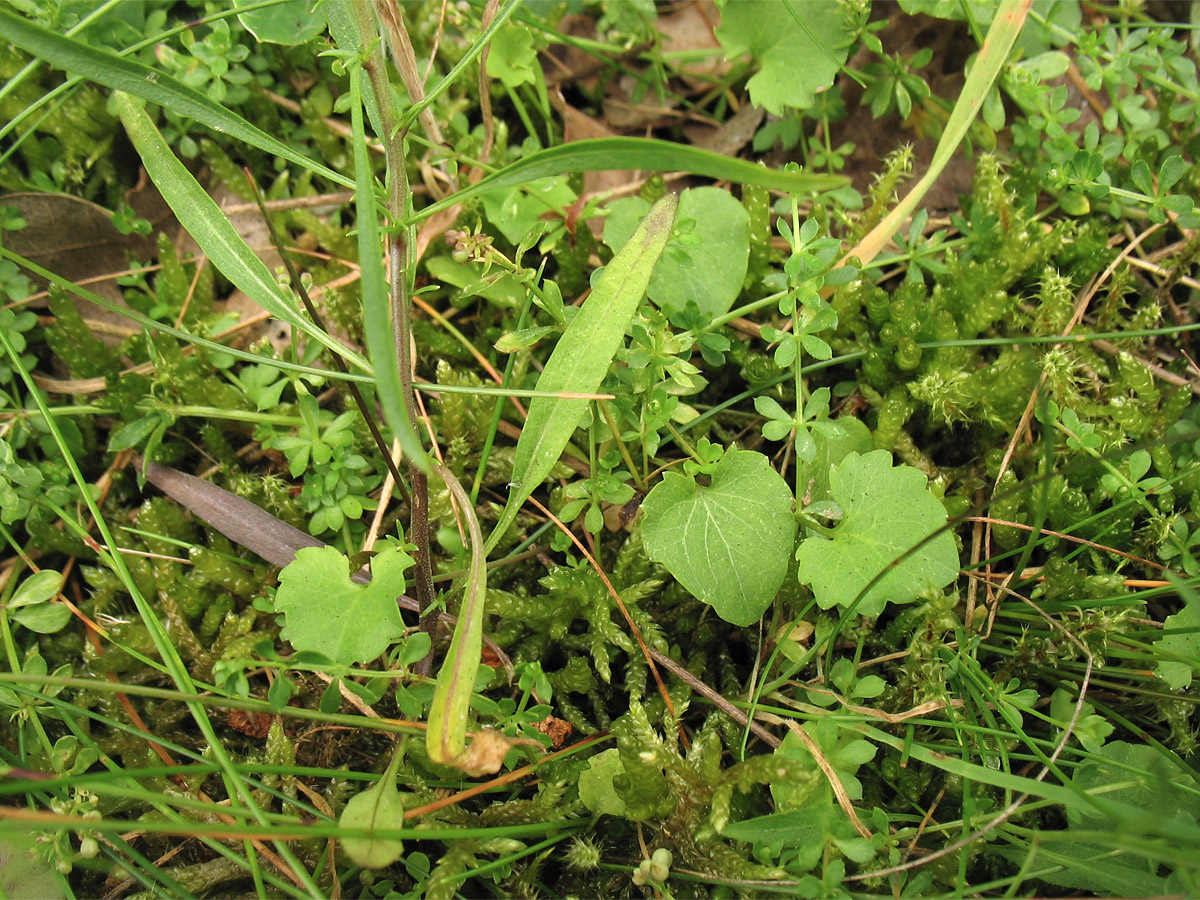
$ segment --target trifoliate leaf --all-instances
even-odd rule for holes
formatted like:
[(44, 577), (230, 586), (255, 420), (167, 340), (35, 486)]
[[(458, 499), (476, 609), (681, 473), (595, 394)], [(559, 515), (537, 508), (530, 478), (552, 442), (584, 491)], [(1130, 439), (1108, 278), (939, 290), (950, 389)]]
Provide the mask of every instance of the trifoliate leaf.
[(803, 110), (813, 106), (816, 93), (829, 87), (845, 62), (854, 33), (842, 5), (834, 0), (739, 0), (725, 4), (721, 10), (721, 24), (713, 31), (729, 58), (735, 59), (748, 52), (758, 65), (758, 72), (746, 83), (752, 102), (779, 116), (783, 116), (785, 106)]
[(403, 635), (405, 629), (396, 600), (405, 590), (405, 571), (415, 563), (412, 557), (398, 546), (377, 553), (371, 563), (372, 579), (368, 585), (350, 581), (348, 558), (332, 547), (308, 548), (298, 550), (294, 561), (281, 571), (275, 603), (276, 610), (284, 614), (286, 622), (281, 634), (298, 651), (309, 650), (319, 652), (336, 662), (346, 666), (374, 660)]
[(946, 524), (945, 507), (926, 489), (926, 478), (919, 470), (906, 466), (893, 467), (890, 453), (881, 450), (861, 455), (853, 452), (830, 472), (830, 495), (844, 510), (844, 519), (834, 530), (832, 538), (816, 535), (804, 539), (797, 552), (799, 581), (811, 586), (820, 608), (850, 607), (878, 573), (887, 572), (864, 596), (854, 611), (863, 616), (877, 616), (888, 603), (910, 603), (925, 591), (937, 590), (951, 582), (958, 573), (958, 556), (953, 536), (946, 530), (922, 545), (922, 541)]
[[(397, 748), (385, 773), (373, 787), (356, 795), (346, 804), (338, 821), (339, 827), (374, 830), (390, 830), (403, 828), (404, 809), (396, 784), (396, 774), (402, 751)], [(357, 866), (375, 869), (386, 867), (397, 860), (403, 852), (403, 843), (397, 838), (347, 837), (342, 839), (342, 845), (347, 857)]]
[(641, 537), (649, 558), (664, 565), (685, 588), (712, 607), (722, 619), (742, 627), (757, 621), (772, 601), (787, 574), (788, 555), (794, 546), (795, 522), (792, 510), (793, 496), (785, 480), (771, 468), (766, 457), (757, 452), (728, 450), (712, 471), (710, 485), (701, 485), (692, 477), (668, 471), (660, 484), (651, 489), (642, 506), (645, 516)]

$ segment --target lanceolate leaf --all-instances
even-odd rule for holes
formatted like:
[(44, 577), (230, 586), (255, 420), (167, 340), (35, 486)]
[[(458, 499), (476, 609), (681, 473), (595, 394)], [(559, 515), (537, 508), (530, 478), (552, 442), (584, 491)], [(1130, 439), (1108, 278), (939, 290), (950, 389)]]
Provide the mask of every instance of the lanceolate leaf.
[(293, 162), (345, 187), (355, 186), (351, 179), (305, 156), (204, 95), (167, 74), (136, 61), (119, 56), (100, 47), (57, 34), (5, 9), (0, 9), (0, 38), (53, 65), (115, 90), (126, 92), (158, 104), (273, 155)]
[(844, 176), (784, 172), (696, 147), (661, 140), (627, 137), (612, 137), (577, 141), (536, 152), (483, 179), (479, 182), (417, 212), (411, 221), (418, 221), (468, 199), (493, 190), (516, 186), (541, 178), (569, 173), (611, 170), (679, 171), (744, 184), (758, 185), (785, 192), (800, 193), (831, 190), (849, 183)]
[(714, 468), (709, 486), (698, 485), (695, 478), (670, 471), (643, 501), (644, 521), (642, 535), (648, 557), (663, 564), (690, 593), (712, 606), (721, 618), (739, 627), (752, 624), (762, 616), (787, 576), (788, 558), (794, 547), (795, 522), (792, 510), (793, 496), (785, 480), (771, 468), (765, 456), (753, 451), (729, 450)]
[[(594, 393), (598, 389), (624, 337), (629, 322), (646, 291), (653, 269), (669, 238), (677, 206), (677, 195), (669, 194), (656, 203), (632, 237), (607, 266), (591, 294), (562, 335), (536, 384), (539, 390), (572, 393)], [(529, 495), (547, 476), (576, 429), (589, 401), (577, 399), (554, 399), (539, 397), (532, 402), (516, 449), (512, 479), (514, 484), (504, 511), (488, 541), (489, 550), (498, 542)]]
[(230, 281), (275, 317), (300, 329), (348, 360), (369, 369), (364, 361), (298, 314), (264, 263), (248, 246), (216, 203), (174, 154), (147, 114), (129, 94), (116, 92), (113, 99), (125, 128), (150, 177), (183, 226), (213, 263)]
[[(373, 175), (366, 146), (361, 87), (366, 78), (365, 72), (358, 68), (353, 71), (351, 112), (355, 142), (355, 164), (357, 184), (355, 195), (358, 226), (358, 239), (365, 335), (376, 375), (376, 384), (386, 420), (411, 464), (427, 474), (430, 464), (408, 414), (393, 335), (394, 331), (389, 310), (388, 288), (383, 270), (373, 194)], [(403, 278), (405, 274), (396, 272), (393, 278)]]
[(483, 616), (486, 593), (486, 553), (482, 545), (482, 533), (469, 496), (451, 472), (440, 466), (433, 469), (443, 480), (465, 517), (471, 546), (471, 554), (465, 588), (465, 595), (449, 651), (439, 675), (429, 715), (426, 742), (427, 754), (433, 762), (469, 769), (464, 759), (466, 727), (469, 705), (482, 655)]

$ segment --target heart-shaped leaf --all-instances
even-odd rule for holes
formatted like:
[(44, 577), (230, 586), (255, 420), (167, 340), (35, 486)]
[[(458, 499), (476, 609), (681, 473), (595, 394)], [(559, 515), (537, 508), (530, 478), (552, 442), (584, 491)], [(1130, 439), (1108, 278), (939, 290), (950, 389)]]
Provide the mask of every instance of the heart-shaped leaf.
[(765, 456), (753, 451), (728, 450), (712, 471), (710, 485), (701, 485), (692, 477), (668, 471), (642, 503), (645, 518), (641, 534), (649, 558), (664, 565), (681, 584), (732, 624), (746, 626), (758, 620), (771, 602), (787, 574), (788, 558), (794, 546), (795, 524), (792, 508), (793, 496), (785, 480), (771, 468)]

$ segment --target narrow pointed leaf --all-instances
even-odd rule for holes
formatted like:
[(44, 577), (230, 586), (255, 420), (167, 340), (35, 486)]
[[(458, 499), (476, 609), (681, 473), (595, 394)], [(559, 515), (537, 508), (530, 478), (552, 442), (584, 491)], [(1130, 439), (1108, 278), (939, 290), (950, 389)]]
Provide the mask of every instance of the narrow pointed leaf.
[[(407, 459), (422, 472), (429, 473), (429, 461), (408, 414), (399, 369), (388, 298), (388, 288), (383, 269), (373, 193), (373, 179), (365, 136), (362, 83), (367, 77), (361, 68), (356, 71), (352, 86), (352, 124), (354, 136), (356, 183), (355, 197), (358, 227), (358, 241), (365, 338), (376, 375), (376, 385), (386, 421), (399, 442)], [(392, 278), (405, 278), (405, 272), (393, 272)]]
[(1033, 0), (1001, 0), (979, 53), (965, 82), (936, 147), (928, 169), (906, 197), (846, 255), (858, 257), (864, 264), (873, 260), (910, 215), (940, 176), (980, 111), (989, 92), (999, 75), (1024, 24)]
[[(537, 382), (538, 390), (571, 393), (596, 393), (623, 339), (628, 325), (646, 291), (653, 269), (669, 238), (677, 207), (678, 197), (670, 193), (655, 204), (632, 237), (606, 267), (594, 289), (562, 335)], [(512, 480), (514, 484), (504, 511), (488, 542), (491, 549), (511, 524), (522, 504), (547, 476), (576, 429), (589, 401), (578, 399), (554, 399), (539, 397), (532, 402), (515, 453)]]
[(358, 365), (370, 369), (363, 360), (299, 315), (266, 266), (245, 242), (217, 204), (173, 153), (150, 118), (134, 98), (127, 93), (117, 92), (112, 97), (123, 124), (150, 177), (180, 222), (216, 267), (237, 287), (275, 317), (300, 329), (330, 349)]
[(411, 221), (417, 221), (489, 191), (517, 186), (540, 178), (570, 173), (612, 170), (637, 170), (661, 172), (681, 171), (716, 179), (765, 187), (786, 192), (799, 193), (833, 190), (850, 182), (845, 176), (784, 172), (696, 147), (661, 140), (629, 137), (610, 137), (577, 141), (535, 152), (470, 186), (417, 212)]
[(97, 46), (52, 32), (10, 11), (0, 8), (0, 38), (54, 66), (118, 91), (126, 92), (150, 101), (273, 155), (293, 162), (345, 187), (353, 187), (353, 182), (347, 177), (301, 154), (292, 147), (258, 128), (197, 90), (158, 70), (131, 59), (125, 58)]
[(439, 674), (430, 711), (426, 736), (427, 756), (436, 763), (466, 768), (463, 762), (469, 705), (482, 655), (483, 617), (486, 592), (486, 551), (483, 545), (482, 533), (469, 496), (452, 474), (441, 466), (435, 466), (433, 471), (441, 477), (455, 499), (466, 521), (470, 541), (471, 553), (464, 598), (447, 657)]

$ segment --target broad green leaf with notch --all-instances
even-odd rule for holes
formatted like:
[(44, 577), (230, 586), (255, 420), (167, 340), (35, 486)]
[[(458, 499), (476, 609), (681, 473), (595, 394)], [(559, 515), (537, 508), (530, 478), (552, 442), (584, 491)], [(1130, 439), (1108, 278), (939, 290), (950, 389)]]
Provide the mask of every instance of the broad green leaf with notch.
[(249, 247), (217, 204), (173, 153), (145, 111), (128, 93), (115, 92), (112, 101), (148, 174), (180, 222), (216, 267), (234, 284), (273, 316), (302, 330), (339, 355), (368, 371), (371, 367), (357, 354), (352, 352), (299, 315), (264, 263)]
[[(749, 260), (749, 215), (743, 206), (726, 191), (711, 187), (699, 187), (681, 193), (677, 220), (692, 219), (696, 223), (692, 234), (701, 240), (700, 246), (687, 251), (687, 261), (664, 253), (656, 266), (647, 291), (648, 297), (665, 310), (684, 310), (689, 300), (694, 300), (703, 315), (714, 318), (728, 312), (741, 292)], [(613, 202), (604, 229), (604, 242), (615, 251), (625, 244), (639, 219), (649, 207), (644, 200), (633, 197)]]
[(697, 484), (695, 478), (669, 471), (644, 499), (642, 537), (647, 556), (665, 566), (686, 589), (713, 608), (720, 617), (734, 625), (747, 626), (760, 619), (787, 575), (788, 557), (794, 547), (795, 521), (792, 510), (793, 496), (785, 480), (771, 468), (765, 455), (753, 451), (728, 450), (712, 471), (710, 485)]
[[(562, 335), (536, 383), (539, 391), (574, 393), (596, 393), (623, 339), (628, 325), (646, 291), (655, 264), (667, 242), (675, 217), (678, 196), (669, 193), (655, 204), (626, 246), (610, 261), (589, 296)], [(539, 397), (533, 400), (515, 452), (512, 478), (513, 486), (506, 506), (486, 545), (490, 552), (513, 521), (524, 502), (546, 478), (578, 426), (589, 400)]]
[(524, 83), (535, 83), (534, 66), (537, 62), (537, 51), (534, 47), (531, 32), (527, 26), (507, 25), (496, 33), (491, 42), (486, 67), (488, 76), (499, 80), (510, 90)]
[[(326, 27), (325, 13), (319, 0), (283, 0), (269, 7), (253, 9), (238, 13), (238, 18), (242, 25), (261, 42), (292, 46), (302, 44), (323, 33)], [(251, 0), (238, 0), (237, 4), (239, 8), (259, 5)]]
[[(825, 610), (838, 605), (870, 618), (879, 614), (887, 603), (910, 603), (925, 591), (941, 589), (957, 576), (959, 562), (953, 535), (946, 529), (925, 543), (920, 543), (946, 524), (945, 508), (927, 489), (925, 474), (909, 466), (893, 467), (890, 452), (880, 450), (865, 454), (850, 453), (830, 472), (829, 493), (842, 508), (844, 517), (830, 538), (814, 534), (802, 542), (797, 552), (799, 581), (811, 586), (819, 606)], [(868, 590), (859, 602), (859, 596), (880, 572), (887, 573)]]
[(370, 584), (351, 582), (348, 558), (333, 547), (309, 547), (300, 550), (280, 574), (275, 601), (276, 610), (284, 614), (286, 623), (281, 634), (298, 651), (317, 651), (339, 664), (348, 666), (374, 660), (403, 635), (405, 628), (396, 600), (405, 591), (405, 571), (414, 564), (412, 557), (399, 547), (392, 547), (379, 553), (372, 559)]
[[(401, 747), (397, 746), (387, 769), (375, 785), (350, 799), (338, 819), (339, 827), (363, 829), (370, 831), (402, 829), (404, 821), (404, 808), (396, 784), (396, 774), (402, 753)], [(375, 869), (384, 868), (397, 860), (403, 852), (403, 842), (397, 838), (371, 837), (342, 837), (342, 845), (346, 855), (354, 865)]]
[(816, 93), (829, 87), (844, 63), (854, 36), (842, 5), (831, 0), (737, 0), (722, 5), (720, 25), (713, 31), (729, 58), (735, 59), (748, 52), (758, 64), (758, 72), (746, 83), (751, 100), (776, 115), (782, 116), (786, 107), (804, 110), (814, 105)]
[(1163, 636), (1155, 643), (1157, 648), (1172, 656), (1160, 658), (1154, 673), (1174, 691), (1188, 687), (1192, 682), (1197, 668), (1195, 661), (1200, 659), (1200, 617), (1200, 597), (1193, 589), (1176, 581), (1177, 586), (1187, 590), (1181, 590), (1186, 602), (1180, 611), (1167, 617), (1163, 623)]

